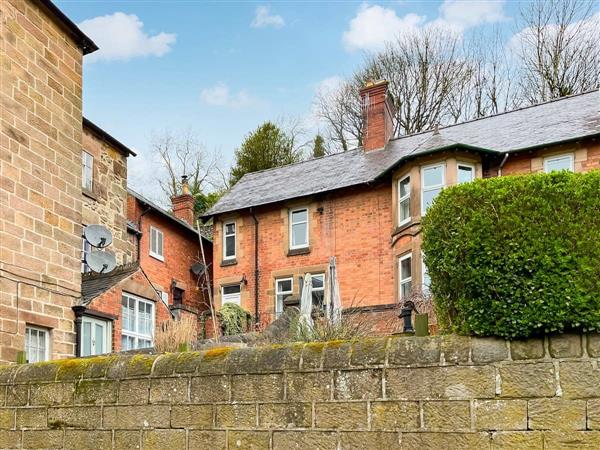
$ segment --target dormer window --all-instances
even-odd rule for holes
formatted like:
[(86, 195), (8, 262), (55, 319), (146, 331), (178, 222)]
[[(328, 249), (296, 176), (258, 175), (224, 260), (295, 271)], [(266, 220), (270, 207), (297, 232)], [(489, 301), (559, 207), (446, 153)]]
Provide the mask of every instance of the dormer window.
[(408, 175), (398, 181), (398, 224), (403, 225), (411, 221), (411, 210), (410, 206), (411, 194), (411, 188), (410, 177)]

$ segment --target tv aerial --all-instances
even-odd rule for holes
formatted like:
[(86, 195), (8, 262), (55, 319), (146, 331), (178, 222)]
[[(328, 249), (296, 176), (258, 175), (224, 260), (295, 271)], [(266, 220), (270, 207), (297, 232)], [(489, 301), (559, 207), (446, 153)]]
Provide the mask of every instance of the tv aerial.
[(104, 249), (112, 243), (112, 234), (109, 229), (102, 225), (90, 225), (85, 227), (84, 232), (84, 238), (92, 247), (96, 249), (85, 255), (84, 261), (93, 272), (100, 273), (108, 273), (115, 269), (116, 265), (116, 259), (114, 254)]

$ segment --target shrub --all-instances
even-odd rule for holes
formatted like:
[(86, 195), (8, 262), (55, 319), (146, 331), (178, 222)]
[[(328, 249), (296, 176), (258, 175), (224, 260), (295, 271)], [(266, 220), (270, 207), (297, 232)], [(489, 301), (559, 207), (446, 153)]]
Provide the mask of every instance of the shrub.
[(423, 248), (430, 275), (439, 321), (443, 328), (467, 334), (488, 335), (516, 338), (572, 329), (583, 330), (600, 330), (600, 170), (585, 174), (559, 173), (485, 179), (445, 189), (438, 197), (423, 220)]
[(250, 314), (238, 305), (233, 303), (225, 303), (221, 308), (219, 312), (220, 323), (223, 335), (237, 335), (243, 333), (248, 327), (248, 323), (251, 316)]
[(196, 341), (197, 337), (196, 324), (197, 320), (195, 316), (185, 315), (178, 319), (166, 321), (161, 324), (156, 333), (154, 340), (154, 347), (157, 352), (174, 352), (179, 351), (183, 347), (191, 346)]

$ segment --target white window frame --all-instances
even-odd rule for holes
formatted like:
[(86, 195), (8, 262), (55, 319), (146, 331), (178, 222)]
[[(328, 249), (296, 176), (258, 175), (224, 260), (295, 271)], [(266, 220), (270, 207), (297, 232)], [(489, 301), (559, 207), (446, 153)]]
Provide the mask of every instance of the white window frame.
[[(424, 217), (426, 213), (425, 203), (424, 199), (425, 199), (424, 193), (433, 190), (442, 189), (446, 187), (446, 166), (445, 162), (440, 163), (436, 163), (421, 167), (421, 213)], [(425, 187), (424, 184), (425, 179), (424, 172), (428, 169), (434, 168), (437, 167), (442, 167), (442, 183), (440, 184)]]
[[(111, 353), (112, 351), (112, 322), (109, 320), (104, 320), (88, 316), (82, 316), (81, 330), (80, 335), (80, 356), (90, 356)], [(94, 325), (100, 325), (104, 327), (103, 346), (105, 350), (102, 354), (96, 351), (96, 344), (94, 340)], [(83, 350), (84, 348), (84, 341), (83, 343), (84, 336), (83, 327), (85, 322), (90, 323), (91, 329), (91, 333), (90, 337), (93, 341), (90, 344), (91, 354), (84, 354)]]
[[(233, 284), (235, 285), (226, 285), (221, 287), (221, 306), (222, 306), (227, 303), (233, 303), (239, 305), (241, 305), (241, 285), (237, 284)], [(237, 286), (239, 290), (239, 292), (231, 294), (225, 294), (225, 288), (229, 287), (233, 287), (231, 286)]]
[[(164, 235), (162, 231), (154, 226), (150, 226), (149, 249), (149, 255), (154, 258), (164, 262)], [(160, 235), (161, 239), (160, 240), (161, 244), (160, 253), (158, 251), (158, 241), (156, 247), (157, 252), (153, 250), (154, 235)]]
[[(293, 295), (294, 285), (294, 277), (286, 277), (282, 278), (275, 278), (275, 316), (278, 317), (282, 313), (284, 308), (283, 299), (279, 305), (279, 296), (281, 295), (288, 294)], [(291, 281), (290, 291), (279, 291), (279, 283), (284, 281)]]
[[(121, 316), (122, 324), (121, 335), (134, 338), (135, 342), (134, 349), (139, 349), (139, 339), (150, 341), (150, 346), (153, 346), (156, 316), (156, 304), (151, 301), (123, 291), (121, 301), (125, 296), (135, 301), (134, 315), (133, 322), (135, 330), (125, 330), (125, 323), (123, 319), (123, 306), (121, 302)], [(148, 335), (139, 332), (138, 320), (139, 314), (139, 305), (143, 303), (144, 304), (150, 305), (152, 309), (151, 328), (150, 334)]]
[(471, 169), (472, 177), (473, 178), (469, 181), (471, 182), (475, 180), (476, 178), (476, 170), (475, 165), (468, 163), (461, 162), (457, 162), (456, 175), (456, 180), (457, 184), (461, 184), (461, 183), (458, 178), (459, 171), (461, 167), (467, 168)]
[(553, 172), (548, 170), (548, 164), (553, 161), (568, 158), (569, 160), (569, 170), (574, 173), (574, 162), (575, 158), (573, 153), (566, 153), (562, 154), (549, 156), (544, 158), (544, 173), (549, 173)]
[[(236, 255), (237, 253), (236, 249), (237, 245), (237, 226), (235, 221), (231, 221), (223, 223), (223, 260), (231, 260), (236, 259)], [(226, 238), (233, 236), (234, 240), (234, 244), (233, 255), (227, 256), (226, 253), (227, 248), (226, 247)], [(234, 232), (231, 234), (226, 234), (226, 230), (228, 225), (234, 225)]]
[(314, 300), (312, 297), (312, 293), (317, 292), (323, 292), (323, 305), (321, 306), (325, 307), (326, 306), (325, 295), (325, 285), (326, 280), (325, 277), (325, 273), (319, 273), (315, 274), (310, 274), (313, 279), (317, 277), (323, 279), (323, 285), (321, 288), (317, 288), (315, 289), (313, 285), (311, 295), (311, 299), (313, 302), (313, 307), (315, 306), (314, 304)]
[[(410, 174), (405, 175), (405, 176), (398, 180), (397, 186), (398, 204), (398, 222), (399, 226), (403, 225), (410, 222), (412, 218), (411, 203), (411, 184), (412, 182), (410, 178)], [(401, 214), (402, 212), (401, 203), (406, 200), (408, 200), (409, 210), (409, 215), (406, 219), (402, 219)], [(401, 191), (400, 187), (401, 183), (407, 179), (407, 177), (409, 181), (408, 188), (408, 194), (401, 197)]]
[[(82, 188), (88, 191), (93, 192), (93, 176), (94, 156), (84, 150), (82, 150)], [(89, 181), (89, 186), (87, 185)]]
[[(412, 262), (412, 251), (398, 258), (398, 295), (400, 300), (404, 299), (403, 298), (402, 293), (402, 286), (407, 283), (411, 283), (411, 291), (412, 289), (412, 278), (413, 273)], [(406, 278), (402, 278), (402, 262), (410, 258), (410, 276)]]
[[(289, 241), (290, 249), (303, 249), (309, 247), (309, 225), (309, 207), (300, 207), (298, 208), (290, 209), (289, 214)], [(306, 244), (294, 245), (293, 242), (293, 226), (297, 224), (306, 223)], [(306, 221), (293, 222), (292, 220), (294, 212), (306, 211)]]
[[(50, 330), (46, 328), (30, 325), (26, 325), (25, 334), (25, 350), (27, 361), (30, 363), (46, 361), (50, 360)], [(43, 354), (43, 359), (37, 359), (37, 353), (39, 350), (39, 344), (36, 348), (36, 359), (32, 360), (30, 357), (30, 351), (31, 345), (28, 345), (28, 336), (32, 330), (37, 333), (37, 340), (42, 334), (44, 343)]]

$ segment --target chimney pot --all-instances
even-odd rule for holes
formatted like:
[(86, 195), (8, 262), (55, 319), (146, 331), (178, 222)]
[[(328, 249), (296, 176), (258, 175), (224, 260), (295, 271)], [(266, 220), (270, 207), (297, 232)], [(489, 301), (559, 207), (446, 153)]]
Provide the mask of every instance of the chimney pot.
[(194, 227), (194, 198), (191, 193), (187, 179), (187, 175), (183, 175), (181, 178), (181, 194), (171, 198), (172, 204), (172, 208), (174, 216), (184, 221)]
[(385, 146), (392, 136), (393, 132), (393, 128), (394, 106), (388, 94), (388, 82), (385, 80), (368, 81), (360, 91), (361, 102), (363, 111), (363, 148), (365, 152), (385, 147)]

